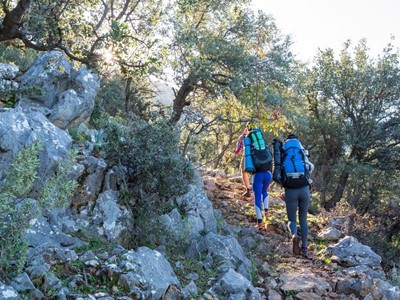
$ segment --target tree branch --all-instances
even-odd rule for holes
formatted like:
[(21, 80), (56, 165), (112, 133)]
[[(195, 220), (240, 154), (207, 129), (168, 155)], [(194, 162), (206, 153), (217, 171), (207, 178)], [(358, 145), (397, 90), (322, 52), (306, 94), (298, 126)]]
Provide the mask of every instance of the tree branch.
[(10, 11), (6, 11), (0, 30), (0, 41), (4, 41), (14, 39), (16, 38), (21, 39), (22, 33), (20, 30), (22, 26), (22, 21), (24, 16), (30, 7), (31, 5), (31, 0), (20, 0), (14, 9)]

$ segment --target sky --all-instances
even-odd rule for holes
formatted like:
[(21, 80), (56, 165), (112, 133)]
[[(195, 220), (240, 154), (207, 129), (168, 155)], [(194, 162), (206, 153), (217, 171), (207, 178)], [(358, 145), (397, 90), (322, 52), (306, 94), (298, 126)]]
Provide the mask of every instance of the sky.
[[(383, 52), (383, 48), (390, 42), (392, 42), (396, 48), (400, 48), (400, 0), (253, 0), (255, 8), (263, 10), (267, 14), (272, 15), (283, 34), (291, 35), (293, 43), (292, 50), (296, 57), (304, 61), (311, 61), (319, 49), (324, 50), (331, 47), (337, 54), (343, 47), (343, 43), (350, 38), (353, 46), (364, 37), (367, 41), (367, 45), (370, 49), (369, 56), (374, 57)], [(391, 41), (391, 36), (395, 37), (395, 41)]]

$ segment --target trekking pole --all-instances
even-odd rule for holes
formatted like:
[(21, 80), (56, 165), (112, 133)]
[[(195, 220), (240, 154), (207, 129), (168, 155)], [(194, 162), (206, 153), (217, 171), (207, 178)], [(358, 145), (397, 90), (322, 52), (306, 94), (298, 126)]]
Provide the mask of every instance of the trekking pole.
[(258, 102), (259, 86), (259, 81), (257, 77), (256, 90), (256, 100), (255, 98), (256, 108), (258, 112)]

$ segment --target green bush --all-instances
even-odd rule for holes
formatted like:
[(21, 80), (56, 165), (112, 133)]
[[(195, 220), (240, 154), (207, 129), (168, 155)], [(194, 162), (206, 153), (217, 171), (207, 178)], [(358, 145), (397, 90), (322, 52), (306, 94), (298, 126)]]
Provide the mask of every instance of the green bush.
[(142, 77), (137, 81), (133, 78), (133, 82), (123, 77), (117, 76), (111, 77), (105, 76), (101, 83), (101, 87), (96, 97), (96, 105), (94, 118), (100, 112), (104, 112), (111, 116), (124, 116), (132, 113), (144, 120), (148, 120), (150, 116), (150, 108), (152, 104), (149, 97), (151, 88), (145, 82)]
[(39, 163), (38, 153), (41, 148), (41, 144), (33, 144), (20, 152), (16, 157), (12, 165), (11, 170), (7, 173), (0, 197), (0, 262), (2, 277), (18, 274), (22, 269), (25, 259), (27, 248), (27, 244), (24, 236), (24, 232), (29, 223), (30, 216), (28, 207), (20, 200), (26, 198), (32, 187), (33, 183), (37, 177), (37, 167)]
[(43, 147), (39, 142), (26, 147), (16, 156), (10, 169), (6, 174), (1, 190), (0, 199), (0, 279), (6, 278), (14, 276), (22, 271), (25, 263), (28, 247), (25, 234), (30, 225), (30, 220), (36, 217), (41, 210), (45, 208), (48, 209), (60, 204), (70, 197), (75, 187), (74, 181), (66, 179), (68, 162), (65, 166), (60, 166), (59, 172), (54, 177), (44, 182), (44, 186), (41, 197), (38, 202), (28, 197), (37, 178), (37, 170), (39, 163), (39, 153)]
[(168, 200), (176, 196), (184, 194), (187, 190), (187, 184), (191, 180), (193, 173), (190, 163), (181, 156), (178, 151), (179, 132), (163, 121), (157, 121), (153, 123), (148, 123), (137, 118), (130, 121), (130, 125), (126, 125), (116, 122), (112, 122), (105, 127), (107, 148), (106, 151), (106, 159), (110, 165), (120, 163), (127, 167), (127, 176), (126, 180), (131, 192), (131, 195), (140, 202), (143, 195), (154, 194), (158, 195), (158, 201)]
[(146, 245), (152, 248), (159, 244), (162, 227), (157, 221), (159, 215), (171, 209), (171, 200), (187, 192), (188, 184), (191, 180), (193, 175), (193, 170), (189, 162), (179, 154), (178, 149), (179, 132), (163, 121), (146, 122), (134, 116), (130, 119), (108, 118), (106, 123), (104, 119), (102, 127), (105, 131), (105, 147), (103, 148), (108, 165), (114, 165), (121, 164), (126, 167), (126, 190), (122, 191), (120, 201), (130, 208), (133, 215), (133, 227), (129, 232), (126, 243), (129, 247), (135, 247), (141, 245)]
[(3, 63), (10, 64), (14, 64), (18, 66), (21, 71), (26, 71), (30, 67), (37, 57), (39, 52), (32, 49), (23, 48), (15, 47), (15, 43), (11, 42), (4, 42), (0, 44), (0, 58)]
[(63, 207), (67, 205), (77, 186), (77, 182), (68, 178), (68, 171), (73, 165), (76, 160), (77, 153), (71, 152), (69, 159), (59, 163), (57, 172), (50, 178), (45, 181), (43, 186), (40, 192), (39, 200), (41, 207), (45, 208), (50, 207)]
[(122, 80), (115, 79), (113, 80), (104, 80), (100, 89), (96, 96), (96, 103), (97, 109), (103, 110), (113, 117), (121, 113), (121, 111), (124, 111), (125, 96), (124, 91), (124, 85)]

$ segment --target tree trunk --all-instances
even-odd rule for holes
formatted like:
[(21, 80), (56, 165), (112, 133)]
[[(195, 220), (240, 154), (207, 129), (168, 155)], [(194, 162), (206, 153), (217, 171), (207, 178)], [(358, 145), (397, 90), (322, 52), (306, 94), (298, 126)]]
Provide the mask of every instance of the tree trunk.
[(192, 133), (190, 131), (187, 137), (184, 145), (183, 150), (181, 154), (184, 158), (186, 156), (188, 149), (191, 138)]
[(187, 101), (187, 98), (190, 93), (194, 90), (194, 84), (193, 84), (190, 76), (186, 79), (185, 79), (176, 96), (173, 102), (173, 112), (170, 121), (170, 123), (175, 124), (179, 121), (182, 115), (184, 107), (190, 105), (190, 101)]
[(329, 211), (336, 206), (337, 203), (339, 202), (343, 195), (344, 191), (349, 175), (350, 174), (346, 171), (343, 171), (339, 179), (339, 181), (334, 194), (324, 205), (324, 208), (328, 211)]
[(125, 111), (128, 115), (129, 111), (129, 104), (132, 97), (132, 93), (131, 89), (132, 79), (130, 76), (127, 80), (125, 88)]
[(31, 5), (31, 0), (20, 0), (17, 4), (13, 10), (6, 12), (5, 17), (4, 15), (3, 21), (0, 27), (0, 41), (4, 41), (14, 39), (16, 38), (21, 39), (25, 38), (20, 30), (22, 26), (23, 22), (22, 21), (25, 15), (29, 9)]
[(398, 237), (398, 233), (400, 232), (400, 222), (398, 221), (396, 222), (390, 226), (389, 230), (386, 235), (386, 239), (390, 241), (391, 242), (393, 242), (395, 240), (392, 238), (397, 237)]

